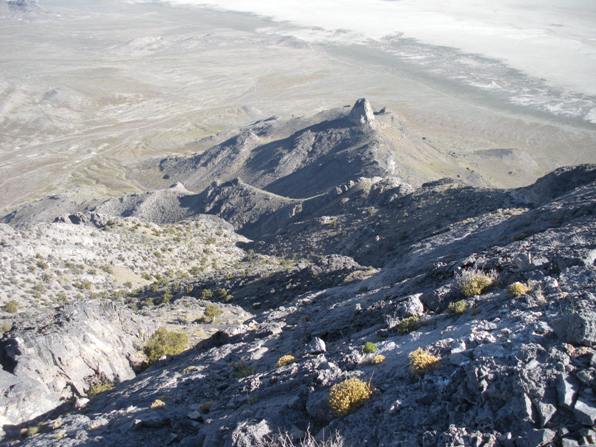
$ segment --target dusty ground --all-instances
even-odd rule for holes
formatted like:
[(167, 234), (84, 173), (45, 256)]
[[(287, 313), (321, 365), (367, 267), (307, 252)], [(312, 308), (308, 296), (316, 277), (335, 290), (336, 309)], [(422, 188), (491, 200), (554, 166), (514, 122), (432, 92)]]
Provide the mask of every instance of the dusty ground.
[[(499, 102), (481, 93), (435, 78), (397, 61), (379, 49), (370, 47), (310, 44), (275, 32), (283, 26), (247, 15), (155, 5), (126, 5), (119, 2), (68, 2), (67, 6), (51, 0), (33, 14), (19, 15), (0, 9), (0, 211), (6, 211), (28, 200), (78, 188), (84, 196), (111, 195), (140, 190), (154, 183), (150, 178), (140, 182), (126, 167), (149, 157), (200, 151), (225, 137), (231, 130), (274, 114), (286, 118), (352, 103), (356, 97), (368, 96), (376, 107), (386, 106), (396, 112), (410, 138), (424, 138), (430, 151), (448, 152), (464, 166), (482, 173), (485, 182), (506, 186), (524, 184), (557, 166), (596, 160), (596, 127), (584, 123), (569, 121)], [(429, 179), (452, 174), (436, 166), (425, 156)]]

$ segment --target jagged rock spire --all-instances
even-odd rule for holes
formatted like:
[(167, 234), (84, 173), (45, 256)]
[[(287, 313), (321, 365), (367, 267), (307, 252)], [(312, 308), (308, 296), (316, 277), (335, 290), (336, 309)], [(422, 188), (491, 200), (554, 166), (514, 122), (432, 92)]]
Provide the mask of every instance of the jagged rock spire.
[(375, 119), (374, 112), (370, 103), (366, 98), (359, 98), (355, 103), (349, 115), (349, 119), (356, 124), (373, 128)]

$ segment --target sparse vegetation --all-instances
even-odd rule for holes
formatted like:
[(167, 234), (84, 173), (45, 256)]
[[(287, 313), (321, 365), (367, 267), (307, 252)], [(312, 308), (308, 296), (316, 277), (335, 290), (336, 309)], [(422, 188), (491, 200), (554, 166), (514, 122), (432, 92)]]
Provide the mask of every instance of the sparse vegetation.
[(38, 425), (34, 425), (36, 426), (31, 426), (26, 428), (25, 435), (26, 437), (30, 437), (34, 436), (40, 432), (40, 426)]
[(420, 317), (416, 316), (410, 316), (400, 321), (397, 325), (397, 329), (398, 333), (404, 335), (416, 330), (420, 327), (421, 323)]
[(465, 313), (468, 308), (468, 303), (464, 300), (457, 300), (459, 301), (451, 302), (448, 306), (448, 310), (451, 314), (456, 315), (461, 315)]
[(440, 359), (436, 356), (431, 353), (427, 350), (419, 348), (409, 354), (409, 359), (410, 369), (414, 374), (419, 375), (423, 374), (427, 372), (433, 368), (439, 363)]
[(214, 304), (208, 304), (205, 309), (204, 314), (202, 320), (206, 323), (213, 323), (216, 319), (218, 317), (223, 314), (223, 312), (218, 305)]
[(494, 272), (486, 273), (474, 269), (472, 270), (465, 270), (456, 276), (456, 284), (460, 292), (466, 297), (470, 297), (480, 295), (489, 287), (494, 283), (496, 276)]
[(15, 300), (11, 300), (4, 304), (3, 309), (6, 313), (8, 313), (12, 314), (17, 313), (18, 309), (18, 304)]
[(113, 383), (105, 381), (106, 382), (99, 382), (92, 385), (91, 385), (87, 391), (87, 396), (91, 398), (103, 393), (104, 393), (114, 388), (114, 387)]
[(308, 429), (303, 438), (299, 441), (295, 441), (292, 435), (288, 433), (283, 433), (268, 437), (259, 447), (344, 447), (344, 440), (337, 431), (330, 437), (320, 440), (316, 439)]
[(144, 348), (144, 352), (148, 359), (149, 363), (155, 362), (165, 355), (170, 356), (178, 355), (185, 350), (188, 344), (188, 337), (185, 333), (176, 331), (171, 331), (165, 328), (159, 328), (149, 339)]
[(169, 290), (165, 290), (162, 296), (161, 302), (165, 304), (170, 303), (172, 299), (173, 295), (172, 294)]
[(372, 395), (372, 387), (367, 383), (357, 378), (351, 378), (332, 386), (329, 393), (329, 399), (328, 397), (329, 406), (335, 415), (339, 416), (343, 416), (364, 404)]
[(381, 354), (376, 354), (373, 358), (371, 362), (374, 364), (380, 364), (384, 362), (385, 360), (385, 356)]
[(514, 282), (508, 287), (508, 291), (511, 296), (515, 297), (519, 297), (528, 294), (531, 290), (531, 288), (525, 284), (521, 282)]
[(224, 288), (221, 288), (217, 290), (217, 297), (223, 300), (224, 301), (230, 301), (232, 298), (232, 296), (228, 290)]
[(251, 375), (255, 372), (254, 368), (250, 366), (243, 362), (236, 362), (232, 364), (234, 378), (235, 377), (239, 379), (247, 377)]
[(162, 408), (166, 406), (166, 404), (163, 400), (157, 399), (156, 399), (151, 403), (150, 408), (151, 409), (157, 409)]
[(377, 347), (375, 344), (375, 343), (369, 341), (365, 343), (364, 344), (362, 348), (363, 352), (367, 354), (372, 354), (376, 352), (377, 352)]
[(214, 294), (213, 293), (210, 289), (203, 289), (201, 292), (200, 298), (205, 300), (209, 300), (212, 299)]
[(293, 355), (289, 354), (285, 355), (284, 355), (279, 358), (276, 364), (276, 367), (279, 368), (292, 363), (296, 361), (296, 359)]

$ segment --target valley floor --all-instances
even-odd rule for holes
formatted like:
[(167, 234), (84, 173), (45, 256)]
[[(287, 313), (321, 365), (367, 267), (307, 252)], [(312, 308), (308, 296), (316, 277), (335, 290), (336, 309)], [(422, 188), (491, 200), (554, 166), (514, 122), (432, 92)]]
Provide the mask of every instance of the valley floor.
[[(308, 42), (285, 34), (282, 25), (253, 16), (199, 8), (181, 8), (151, 3), (128, 4), (120, 2), (65, 2), (53, 0), (22, 16), (2, 8), (0, 14), (0, 210), (7, 211), (30, 200), (65, 191), (78, 191), (81, 197), (113, 196), (167, 185), (156, 175), (134, 176), (137, 162), (170, 154), (195, 153), (225, 139), (233, 130), (275, 114), (283, 120), (353, 103), (356, 98), (366, 96), (378, 107), (386, 106), (398, 116), (410, 138), (426, 142), (429, 149), (453, 158), (470, 173), (466, 181), (479, 185), (516, 186), (529, 183), (558, 166), (596, 161), (596, 130), (594, 125), (511, 103), (488, 92), (459, 84), (400, 59), (379, 45)], [(426, 180), (458, 174), (425, 160)]]

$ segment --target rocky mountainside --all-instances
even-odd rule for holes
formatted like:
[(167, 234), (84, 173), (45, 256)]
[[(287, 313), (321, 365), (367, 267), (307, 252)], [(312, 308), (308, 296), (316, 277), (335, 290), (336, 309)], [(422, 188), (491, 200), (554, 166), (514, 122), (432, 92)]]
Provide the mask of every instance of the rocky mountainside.
[(1, 322), (4, 334), (0, 340), (0, 424), (6, 445), (49, 446), (289, 446), (575, 446), (596, 444), (596, 237), (596, 165), (561, 168), (524, 188), (504, 189), (470, 186), (466, 178), (410, 182), (396, 152), (383, 141), (383, 126), (392, 119), (388, 111), (376, 112), (362, 99), (351, 109), (319, 114), (320, 123), (261, 121), (232, 139), (196, 156), (161, 159), (158, 165), (173, 187), (115, 198), (80, 201), (74, 196), (54, 196), (15, 210), (0, 223)]

